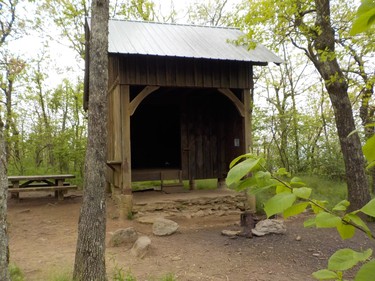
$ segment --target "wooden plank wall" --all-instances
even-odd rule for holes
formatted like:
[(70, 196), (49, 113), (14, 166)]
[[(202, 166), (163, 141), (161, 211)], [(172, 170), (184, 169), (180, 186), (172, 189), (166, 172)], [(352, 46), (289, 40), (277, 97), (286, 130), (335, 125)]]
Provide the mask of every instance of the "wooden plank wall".
[(119, 66), (121, 84), (136, 85), (147, 85), (181, 87), (227, 88), (233, 88), (237, 89), (244, 88), (251, 88), (252, 78), (252, 68), (250, 62), (230, 61), (209, 60), (185, 58), (174, 58), (151, 56), (142, 56), (138, 55), (126, 56), (118, 56), (110, 55), (110, 78), (114, 81), (117, 74), (116, 66)]
[[(227, 98), (217, 91), (213, 91), (209, 94), (205, 93), (199, 93), (199, 91), (194, 94), (190, 94), (187, 98), (188, 102), (186, 108), (186, 119), (182, 122), (187, 124), (182, 124), (182, 143), (188, 143), (189, 150), (188, 153), (188, 162), (182, 165), (188, 169), (191, 179), (218, 178), (224, 177), (227, 171), (230, 161), (244, 151), (245, 138), (243, 134), (242, 125), (242, 118), (235, 107)], [(238, 138), (240, 142), (240, 147), (234, 147), (234, 139)]]

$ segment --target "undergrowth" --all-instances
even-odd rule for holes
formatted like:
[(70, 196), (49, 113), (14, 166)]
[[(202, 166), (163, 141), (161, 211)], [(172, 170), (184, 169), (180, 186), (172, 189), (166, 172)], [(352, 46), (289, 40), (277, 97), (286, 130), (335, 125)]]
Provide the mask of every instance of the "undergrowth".
[[(316, 175), (297, 175), (308, 187), (312, 188), (312, 198), (322, 201), (327, 201), (327, 207), (331, 208), (341, 201), (347, 198), (347, 187), (345, 182), (343, 181), (326, 178)], [(275, 195), (272, 189), (256, 194), (256, 207), (257, 213), (264, 213), (263, 207), (264, 208), (263, 204), (272, 197)]]

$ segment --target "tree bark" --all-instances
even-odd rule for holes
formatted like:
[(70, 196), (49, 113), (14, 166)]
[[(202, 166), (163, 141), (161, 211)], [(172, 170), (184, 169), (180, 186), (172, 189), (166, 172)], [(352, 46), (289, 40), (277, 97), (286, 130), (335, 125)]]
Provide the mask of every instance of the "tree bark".
[(8, 267), (9, 263), (9, 243), (7, 229), (7, 201), (8, 185), (6, 159), (5, 144), (3, 132), (3, 124), (0, 118), (0, 280), (9, 281), (10, 279)]
[(92, 11), (90, 45), (89, 53), (90, 61), (90, 71), (89, 90), (90, 98), (89, 103), (88, 126), (88, 139), (86, 155), (84, 187), (84, 193), (78, 228), (78, 235), (73, 278), (78, 281), (95, 280), (97, 281), (107, 280), (105, 264), (105, 244), (106, 222), (106, 197), (105, 188), (106, 184), (105, 175), (106, 148), (107, 132), (107, 104), (108, 74), (108, 59), (107, 55), (108, 47), (108, 34), (109, 0), (96, 0), (92, 2)]
[(365, 172), (365, 162), (362, 152), (360, 139), (357, 133), (348, 136), (356, 129), (350, 100), (348, 94), (348, 86), (347, 81), (339, 65), (335, 55), (335, 42), (334, 31), (330, 22), (330, 4), (329, 0), (316, 0), (316, 24), (317, 30), (314, 42), (315, 54), (309, 54), (312, 60), (320, 74), (325, 81), (325, 86), (328, 92), (332, 105), (334, 109), (336, 125), (345, 164), (347, 187), (348, 185), (348, 199), (351, 203), (351, 210), (359, 209), (370, 200), (370, 195), (367, 178)]

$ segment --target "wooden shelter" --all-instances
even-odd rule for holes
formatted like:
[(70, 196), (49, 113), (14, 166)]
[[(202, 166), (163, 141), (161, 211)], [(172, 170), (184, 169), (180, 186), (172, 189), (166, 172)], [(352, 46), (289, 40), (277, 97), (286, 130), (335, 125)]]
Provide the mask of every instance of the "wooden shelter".
[[(269, 62), (281, 63), (281, 59), (260, 45), (250, 51), (245, 47), (232, 42), (244, 34), (237, 29), (127, 21), (110, 20), (109, 25), (109, 88), (108, 93), (109, 111), (108, 134), (108, 183), (121, 189), (122, 194), (131, 194), (131, 181), (176, 179), (187, 180), (214, 178), (221, 180), (225, 178), (230, 161), (237, 156), (248, 151), (251, 136), (249, 120), (250, 102), (253, 86), (253, 65), (265, 65)], [(88, 107), (88, 94), (85, 90), (85, 106)], [(89, 71), (86, 67), (86, 85), (89, 78)]]

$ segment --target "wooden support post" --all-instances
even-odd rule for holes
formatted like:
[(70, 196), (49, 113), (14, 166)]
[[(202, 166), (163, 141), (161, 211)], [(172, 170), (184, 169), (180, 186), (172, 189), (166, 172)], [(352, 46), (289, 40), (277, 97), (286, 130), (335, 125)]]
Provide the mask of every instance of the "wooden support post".
[[(19, 199), (19, 193), (17, 192), (12, 192), (11, 194), (11, 198), (14, 199)], [(14, 183), (13, 181), (13, 188), (17, 188), (17, 190), (20, 186), (20, 182), (19, 181), (15, 181)]]
[(189, 190), (195, 190), (196, 188), (196, 183), (194, 179), (190, 179), (189, 182)]
[[(251, 96), (252, 94), (251, 89), (244, 89), (243, 91), (244, 113), (245, 113), (244, 120), (244, 126), (245, 148), (245, 152), (243, 153), (249, 153), (252, 145), (252, 122), (250, 113), (251, 111), (251, 103), (252, 101)], [(256, 199), (255, 195), (249, 195), (247, 191), (246, 194), (246, 209), (251, 212), (254, 213), (256, 212)]]
[(120, 218), (124, 219), (128, 217), (132, 211), (132, 204), (131, 175), (131, 159), (130, 118), (130, 90), (129, 85), (120, 85), (121, 121), (121, 153), (122, 157), (121, 172), (122, 181), (121, 188), (121, 193), (119, 196), (118, 200), (120, 211)]
[(109, 144), (110, 148), (108, 151), (108, 156), (107, 160), (114, 164), (109, 172), (110, 178), (112, 196), (122, 193), (122, 168), (121, 170), (123, 156), (122, 151), (122, 132), (123, 118), (121, 114), (121, 98), (120, 85), (117, 85), (110, 94), (111, 105), (109, 114), (111, 115), (109, 127), (112, 129), (108, 133), (112, 135), (108, 140), (112, 142)]
[(217, 184), (217, 188), (220, 189), (222, 189), (227, 188), (225, 180), (225, 178), (218, 178)]
[[(57, 200), (59, 201), (63, 201), (64, 199), (64, 192), (61, 190), (55, 190), (55, 198), (59, 199)], [(55, 185), (58, 186), (63, 186), (64, 184), (64, 179), (56, 179), (55, 181)]]
[(250, 211), (244, 211), (240, 216), (240, 224), (242, 228), (242, 233), (241, 231), (240, 236), (243, 236), (247, 238), (252, 238), (252, 229), (256, 228), (255, 227), (255, 224), (254, 213)]
[(122, 166), (121, 164), (122, 179), (121, 194), (131, 194), (131, 161), (130, 124), (130, 90), (128, 85), (121, 85), (121, 94), (120, 98), (121, 106), (121, 133), (122, 131), (121, 138), (121, 144)]

